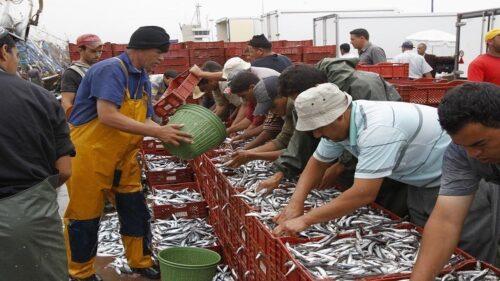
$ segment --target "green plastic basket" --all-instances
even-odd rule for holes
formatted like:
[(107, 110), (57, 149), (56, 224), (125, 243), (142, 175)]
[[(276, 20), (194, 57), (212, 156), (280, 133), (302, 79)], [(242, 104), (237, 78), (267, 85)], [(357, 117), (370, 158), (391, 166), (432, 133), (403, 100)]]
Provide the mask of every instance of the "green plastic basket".
[(176, 247), (163, 250), (159, 253), (158, 258), (160, 263), (161, 277), (161, 281), (211, 281), (216, 273), (218, 263), (221, 261), (221, 256), (217, 253), (211, 250), (193, 247)]
[(190, 104), (182, 105), (169, 120), (169, 124), (184, 124), (184, 127), (180, 130), (190, 133), (193, 137), (193, 144), (182, 143), (178, 146), (164, 143), (165, 148), (172, 154), (186, 160), (192, 159), (221, 144), (226, 137), (226, 129), (219, 117), (209, 110), (199, 105)]

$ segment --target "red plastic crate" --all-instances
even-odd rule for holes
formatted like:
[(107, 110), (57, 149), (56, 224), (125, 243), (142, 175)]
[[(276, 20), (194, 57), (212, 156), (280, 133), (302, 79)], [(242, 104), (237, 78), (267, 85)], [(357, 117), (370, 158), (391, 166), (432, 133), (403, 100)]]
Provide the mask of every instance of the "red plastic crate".
[(178, 218), (187, 218), (191, 219), (198, 218), (204, 218), (208, 216), (207, 204), (204, 200), (200, 202), (192, 202), (184, 204), (178, 205), (159, 205), (153, 204), (152, 208), (153, 210), (153, 215), (155, 219), (165, 219), (169, 218), (173, 215)]
[(189, 57), (166, 57), (160, 64), (160, 66), (182, 66), (189, 67), (190, 63)]
[(216, 48), (212, 49), (190, 49), (189, 52), (189, 56), (192, 58), (203, 58), (220, 57), (224, 56), (225, 50), (224, 48)]
[(233, 57), (239, 57), (243, 56), (244, 50), (244, 48), (226, 48), (225, 51), (225, 56), (226, 60), (229, 59)]
[(469, 81), (463, 80), (453, 80), (455, 81), (440, 83), (425, 83), (399, 84), (394, 84), (397, 90), (401, 96), (403, 101), (408, 102), (428, 105), (433, 106), (437, 106), (443, 97), (446, 91), (454, 87), (462, 84)]
[(304, 47), (303, 50), (303, 62), (309, 64), (314, 64), (325, 58), (330, 57), (335, 57), (336, 53), (336, 46), (334, 45), (327, 45), (325, 46), (314, 46)]
[(224, 41), (204, 42), (197, 42), (189, 41), (184, 43), (187, 49), (207, 49), (220, 48), (224, 48)]
[(183, 104), (192, 93), (194, 89), (200, 81), (200, 78), (191, 73), (187, 70), (177, 76), (170, 84), (166, 92), (154, 106), (155, 111), (158, 116), (163, 117), (167, 116), (172, 110), (178, 107)]
[(378, 63), (380, 64), (370, 65), (358, 64), (356, 68), (357, 70), (364, 71), (372, 72), (380, 74), (384, 78), (407, 78), (409, 75), (409, 64), (403, 63)]
[(103, 51), (101, 54), (99, 61), (100, 61), (111, 58), (112, 56), (113, 58), (113, 53), (110, 51)]
[(185, 49), (174, 49), (169, 51), (162, 56), (165, 58), (174, 58), (189, 57), (189, 50)]
[(303, 50), (301, 46), (297, 47), (285, 47), (273, 48), (273, 51), (279, 54), (286, 56), (293, 62), (302, 62)]
[(234, 48), (239, 49), (243, 49), (247, 47), (248, 43), (247, 41), (243, 42), (224, 42), (224, 48), (229, 49)]
[(155, 74), (163, 74), (165, 71), (170, 70), (174, 70), (178, 72), (179, 73), (189, 70), (190, 66), (191, 65), (188, 64), (184, 65), (160, 65), (155, 68), (153, 72)]
[(159, 185), (172, 184), (189, 182), (193, 182), (194, 180), (193, 172), (192, 168), (188, 167), (188, 168), (174, 170), (160, 171), (146, 171), (146, 179), (150, 187), (151, 186), (155, 186)]
[(103, 52), (107, 52), (112, 53), (112, 44), (109, 42), (107, 42), (102, 45), (102, 50)]
[(197, 182), (187, 182), (183, 183), (167, 184), (162, 184), (152, 185), (151, 188), (154, 195), (156, 190), (166, 190), (164, 189), (171, 190), (181, 190), (187, 188), (192, 189), (196, 191), (201, 192), (201, 188), (199, 186)]
[(169, 53), (172, 50), (176, 50), (185, 49), (185, 43), (171, 43), (169, 49)]
[(280, 44), (282, 44), (282, 47), (289, 47), (306, 46), (313, 46), (313, 40), (308, 40), (290, 41), (286, 40)]

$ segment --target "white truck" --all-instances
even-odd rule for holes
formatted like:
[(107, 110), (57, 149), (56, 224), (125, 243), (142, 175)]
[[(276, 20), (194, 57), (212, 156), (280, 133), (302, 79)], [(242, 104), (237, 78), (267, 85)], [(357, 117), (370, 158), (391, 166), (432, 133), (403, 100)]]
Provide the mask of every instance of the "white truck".
[(238, 42), (247, 41), (251, 39), (253, 35), (262, 34), (262, 29), (261, 20), (258, 18), (244, 17), (246, 18), (229, 18), (225, 17), (227, 18), (222, 18), (216, 21), (217, 40), (221, 40), (227, 42)]
[[(436, 29), (453, 34), (455, 31), (456, 14), (449, 13), (417, 14), (408, 14), (388, 13), (380, 14), (340, 13), (335, 13), (313, 19), (313, 41), (316, 46), (329, 45), (337, 45), (337, 54), (341, 54), (339, 48), (340, 44), (350, 42), (350, 31), (359, 28), (364, 28), (369, 32), (370, 38), (370, 42), (384, 49), (389, 60), (390, 59), (401, 52), (401, 45), (405, 40), (406, 37), (416, 32), (432, 29)], [(453, 47), (451, 47), (448, 54), (438, 54), (452, 56), (453, 54)]]
[(314, 18), (334, 13), (365, 13), (372, 14), (392, 12), (397, 12), (396, 10), (390, 9), (381, 9), (377, 10), (337, 10), (339, 11), (332, 10), (310, 11), (301, 10), (299, 11), (283, 11), (277, 10), (261, 15), (262, 31), (269, 40), (289, 40), (293, 41), (298, 40), (307, 40), (313, 38), (313, 29), (311, 28), (311, 24)]

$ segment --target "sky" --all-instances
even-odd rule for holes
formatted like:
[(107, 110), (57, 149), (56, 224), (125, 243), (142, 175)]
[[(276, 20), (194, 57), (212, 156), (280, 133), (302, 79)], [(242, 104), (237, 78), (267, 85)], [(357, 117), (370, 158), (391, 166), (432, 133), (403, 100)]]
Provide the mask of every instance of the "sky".
[[(83, 1), (71, 0), (44, 0), (44, 10), (40, 17), (39, 27), (60, 39), (74, 42), (80, 34), (89, 33), (97, 34), (105, 41), (117, 43), (127, 43), (132, 32), (139, 27), (145, 25), (158, 25), (164, 27), (173, 39), (182, 40), (179, 25), (183, 23), (187, 24), (191, 23), (195, 10), (195, 5), (198, 1), (201, 6), (201, 16), (203, 25), (211, 22), (213, 27), (216, 20), (225, 17), (259, 17), (263, 11), (267, 12), (275, 10), (334, 10), (357, 9), (396, 9), (404, 13), (425, 13), (430, 12), (431, 0), (350, 0), (346, 1), (326, 0), (259, 0), (251, 1), (233, 0), (229, 1), (215, 0), (176, 0), (87, 0)], [(463, 12), (500, 7), (500, 0), (434, 0), (434, 12)]]

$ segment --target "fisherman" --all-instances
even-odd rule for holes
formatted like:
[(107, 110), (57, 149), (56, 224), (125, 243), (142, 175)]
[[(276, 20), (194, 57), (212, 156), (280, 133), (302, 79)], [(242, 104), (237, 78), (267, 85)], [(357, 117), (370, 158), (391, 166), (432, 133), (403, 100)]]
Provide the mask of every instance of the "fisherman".
[[(230, 86), (231, 93), (240, 97), (247, 103), (248, 107), (245, 118), (240, 123), (240, 125), (236, 124), (235, 125), (244, 130), (242, 134), (232, 140), (243, 140), (260, 135), (264, 129), (264, 120), (268, 114), (271, 106), (271, 102), (257, 104), (256, 97), (259, 96), (267, 95), (267, 91), (266, 87), (273, 88), (277, 91), (277, 84), (278, 76), (273, 76), (267, 77), (261, 80), (253, 73), (246, 71), (242, 71), (235, 76), (232, 80)], [(273, 125), (268, 123), (267, 126), (271, 126)], [(282, 122), (281, 118), (278, 119)]]
[(248, 42), (249, 52), (250, 57), (252, 62), (251, 61), (251, 66), (269, 68), (275, 70), (280, 73), (289, 66), (293, 64), (291, 60), (287, 57), (280, 54), (277, 54), (272, 51), (272, 44), (263, 34), (253, 36), (251, 40)]
[(67, 184), (70, 200), (64, 218), (69, 271), (72, 280), (102, 280), (95, 274), (94, 263), (98, 241), (97, 232), (106, 194), (112, 193), (115, 197), (116, 207), (120, 220), (121, 233), (127, 260), (131, 270), (151, 279), (160, 279), (160, 274), (151, 257), (150, 244), (151, 240), (150, 217), (142, 191), (140, 170), (136, 158), (143, 136), (153, 136), (169, 144), (178, 145), (182, 142), (191, 142), (191, 135), (180, 131), (181, 125), (170, 125), (160, 126), (152, 121), (151, 86), (147, 73), (162, 62), (163, 54), (169, 50), (169, 36), (163, 28), (155, 26), (144, 26), (136, 30), (132, 35), (126, 51), (117, 57), (105, 60), (95, 65), (87, 72), (78, 90), (73, 110), (70, 116), (71, 136), (76, 148), (77, 154), (72, 163), (74, 172)]
[[(435, 207), (425, 227), (421, 247), (411, 280), (433, 280), (444, 266), (458, 243), (460, 235), (469, 234), (472, 241), (470, 247), (474, 249), (477, 258), (500, 266), (500, 193), (500, 110), (500, 87), (490, 83), (466, 83), (449, 91), (438, 106), (438, 119), (443, 129), (450, 134), (452, 141), (445, 152), (443, 161), (441, 186)], [(486, 202), (486, 207), (478, 210), (481, 214), (477, 222), (483, 221), (487, 228), (475, 228), (469, 231), (466, 227), (462, 228), (467, 214), (478, 209), (471, 203), (478, 200)], [(481, 192), (482, 187), (487, 192)]]
[[(331, 83), (324, 83), (302, 93), (294, 100), (298, 118), (296, 129), (300, 131), (312, 131), (316, 138), (322, 138), (317, 148), (300, 177), (293, 195), (287, 207), (275, 218), (279, 226), (274, 229), (275, 235), (294, 234), (314, 224), (325, 222), (344, 216), (359, 208), (375, 201), (385, 176), (409, 186), (407, 199), (411, 222), (419, 226), (424, 226), (435, 204), (441, 181), (441, 170), (443, 155), (451, 141), (449, 135), (439, 127), (437, 110), (432, 107), (410, 103), (373, 101), (362, 100), (352, 101), (352, 97)], [(321, 207), (315, 208), (304, 214), (304, 202), (311, 189), (318, 185), (330, 164), (341, 156), (345, 148), (358, 159), (353, 185), (339, 196)], [(466, 226), (467, 232), (471, 230), (482, 231), (486, 229), (484, 223), (470, 218)], [(464, 235), (462, 245), (466, 251), (474, 252), (474, 247), (470, 247), (470, 243), (475, 238)], [(480, 209), (486, 204), (477, 199), (473, 205)], [(480, 218), (476, 211), (471, 218)], [(493, 233), (484, 233), (491, 239)]]
[(485, 41), (487, 46), (487, 50), (485, 54), (480, 55), (475, 59), (471, 62), (468, 68), (468, 80), (472, 81), (483, 82), (489, 82), (500, 86), (500, 28), (496, 28), (489, 31), (485, 36)]
[(20, 78), (16, 74), (19, 57), (16, 41), (22, 39), (0, 26), (0, 80), (2, 100), (0, 104), (0, 114), (1, 139), (0, 154), (3, 158), (0, 162), (0, 279), (22, 281), (45, 280), (68, 280), (67, 263), (64, 247), (64, 241), (56, 196), (56, 188), (62, 185), (71, 175), (71, 157), (75, 155), (75, 149), (70, 139), (69, 130), (63, 110), (54, 95), (41, 87)]
[(79, 59), (73, 62), (69, 68), (64, 71), (61, 80), (61, 103), (68, 117), (69, 117), (75, 100), (75, 96), (83, 78), (90, 67), (92, 65), (98, 62), (102, 52), (103, 44), (101, 40), (97, 35), (91, 34), (85, 34), (78, 37), (76, 43), (79, 53)]
[(358, 56), (355, 54), (350, 52), (350, 45), (348, 43), (344, 43), (339, 46), (339, 48), (341, 53), (340, 58), (355, 58)]
[(178, 72), (174, 70), (168, 69), (170, 70), (167, 70), (163, 73), (162, 80), (160, 83), (157, 94), (158, 98), (162, 96), (168, 88), (171, 82), (178, 76)]
[(359, 58), (360, 59), (359, 63), (361, 64), (372, 65), (385, 62), (387, 61), (385, 51), (380, 47), (373, 45), (369, 40), (370, 36), (367, 30), (362, 28), (358, 28), (360, 29), (355, 29), (350, 32), (350, 36), (351, 42), (354, 48), (358, 50)]
[(414, 47), (412, 41), (406, 41), (401, 44), (402, 53), (401, 53), (394, 57), (392, 61), (396, 63), (409, 63), (409, 78), (416, 79), (424, 77), (427, 78), (433, 78), (431, 73), (433, 69), (426, 61), (423, 56), (418, 54), (413, 51)]

